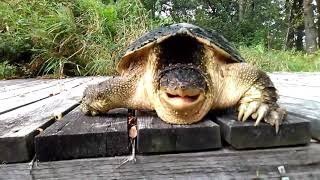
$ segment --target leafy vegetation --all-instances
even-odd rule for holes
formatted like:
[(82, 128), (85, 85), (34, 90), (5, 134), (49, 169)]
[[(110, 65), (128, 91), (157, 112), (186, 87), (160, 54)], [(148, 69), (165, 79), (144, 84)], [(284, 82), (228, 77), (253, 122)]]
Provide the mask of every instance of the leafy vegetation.
[(129, 3), (126, 0), (114, 2), (94, 0), (56, 1), (43, 0), (21, 1), (14, 1), (0, 2), (0, 22), (3, 26), (0, 29), (1, 40), (0, 43), (0, 63), (8, 59), (7, 63), (17, 67), (18, 71), (29, 70), (21, 74), (32, 75), (57, 74), (63, 76), (64, 74), (69, 75), (109, 75), (114, 73), (114, 60), (118, 58), (121, 51), (131, 42), (139, 36), (152, 28), (162, 23), (148, 19), (148, 15), (138, 0), (134, 0)]
[(11, 65), (9, 65), (7, 61), (3, 61), (5, 62), (0, 63), (0, 79), (11, 78), (15, 76), (16, 74), (16, 67)]
[(320, 71), (320, 51), (314, 54), (306, 54), (302, 52), (291, 51), (273, 50), (268, 50), (259, 44), (258, 46), (249, 48), (244, 46), (239, 47), (240, 52), (247, 62), (256, 66), (266, 71), (270, 72), (279, 71), (296, 72), (309, 71), (311, 72)]
[[(174, 1), (128, 0), (33, 0), (26, 1), (16, 0), (2, 0), (0, 4), (0, 79), (19, 76), (28, 77), (51, 74), (55, 77), (81, 75), (110, 75), (115, 73), (115, 60), (119, 58), (121, 52), (135, 39), (150, 29), (175, 22), (190, 22), (211, 29), (217, 29), (236, 44), (247, 61), (258, 66), (267, 71), (319, 71), (319, 52), (312, 55), (306, 55), (302, 52), (286, 51), (281, 50), (284, 41), (286, 21), (282, 18), (283, 12), (279, 14), (280, 2), (259, 2), (253, 11), (250, 5), (240, 18), (231, 12), (238, 12), (234, 2), (225, 1), (221, 4), (214, 4), (209, 7), (211, 1)], [(260, 12), (260, 16), (251, 16), (256, 12)]]

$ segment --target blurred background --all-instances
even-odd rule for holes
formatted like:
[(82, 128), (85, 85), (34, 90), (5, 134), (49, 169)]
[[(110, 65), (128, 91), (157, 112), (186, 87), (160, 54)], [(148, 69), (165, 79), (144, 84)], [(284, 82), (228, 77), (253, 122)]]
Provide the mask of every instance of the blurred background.
[(268, 72), (281, 71), (320, 71), (320, 0), (272, 0), (266, 1), (254, 0), (142, 0), (10, 0), (0, 0), (0, 79), (7, 79), (21, 77), (25, 78), (41, 76), (51, 78), (70, 76), (105, 75), (116, 75), (114, 62), (125, 48), (138, 37), (152, 29), (162, 26), (180, 22), (188, 22), (207, 29), (213, 29), (219, 32), (236, 46), (247, 62), (257, 66)]

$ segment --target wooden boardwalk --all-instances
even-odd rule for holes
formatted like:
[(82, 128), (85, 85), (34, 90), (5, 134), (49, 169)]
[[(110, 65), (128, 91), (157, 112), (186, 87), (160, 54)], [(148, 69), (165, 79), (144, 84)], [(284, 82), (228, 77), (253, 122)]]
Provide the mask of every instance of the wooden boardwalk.
[[(73, 78), (57, 80), (48, 80), (32, 79), (0, 81), (0, 179), (155, 179), (279, 179), (279, 177), (288, 177), (292, 179), (320, 179), (320, 123), (320, 73), (274, 73), (270, 75), (281, 96), (280, 103), (288, 109), (291, 118), (299, 121), (299, 128), (295, 130), (282, 130), (280, 137), (286, 138), (294, 134), (298, 137), (304, 137), (298, 142), (295, 137), (296, 146), (270, 148), (275, 144), (281, 146), (282, 141), (276, 141), (268, 148), (264, 148), (258, 143), (253, 144), (259, 149), (236, 150), (224, 141), (220, 142), (220, 129), (211, 116), (201, 123), (193, 126), (175, 126), (163, 124), (153, 115), (136, 114), (138, 131), (136, 163), (129, 162), (119, 167), (122, 160), (131, 153), (128, 135), (128, 110), (120, 109), (113, 111), (106, 116), (89, 118), (80, 114), (78, 106), (84, 89), (88, 84), (99, 83), (108, 77), (95, 77)], [(309, 143), (308, 134), (309, 120), (311, 124), (311, 132), (314, 139)], [(250, 130), (241, 137), (251, 138), (255, 130)], [(36, 158), (42, 162), (29, 163), (36, 153)], [(260, 142), (266, 134), (255, 136)], [(266, 132), (270, 130), (269, 126), (261, 126)], [(241, 147), (252, 147), (244, 143)], [(282, 127), (292, 127), (291, 123)], [(285, 168), (285, 173), (280, 169)], [(268, 133), (273, 136), (273, 132)]]

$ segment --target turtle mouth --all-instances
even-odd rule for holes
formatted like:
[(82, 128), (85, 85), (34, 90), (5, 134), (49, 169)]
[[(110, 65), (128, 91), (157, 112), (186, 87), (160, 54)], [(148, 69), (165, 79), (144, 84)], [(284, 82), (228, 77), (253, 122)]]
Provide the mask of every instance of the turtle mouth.
[(200, 94), (192, 96), (187, 96), (189, 95), (183, 96), (177, 95), (169, 93), (166, 93), (168, 99), (169, 98), (172, 100), (176, 100), (180, 101), (180, 100), (184, 102), (190, 103), (194, 102), (199, 98)]
[(201, 105), (204, 99), (204, 92), (200, 91), (202, 90), (195, 89), (193, 90), (177, 90), (173, 91), (167, 90), (161, 91), (161, 93), (160, 97), (162, 102), (173, 109), (178, 110), (185, 110), (189, 109), (194, 108)]

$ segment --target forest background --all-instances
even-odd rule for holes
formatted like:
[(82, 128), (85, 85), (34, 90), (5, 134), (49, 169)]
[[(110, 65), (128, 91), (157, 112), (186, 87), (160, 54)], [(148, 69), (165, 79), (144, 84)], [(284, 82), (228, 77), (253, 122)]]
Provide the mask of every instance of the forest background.
[(235, 45), (247, 62), (257, 66), (268, 72), (281, 71), (320, 71), (320, 0), (271, 0), (267, 1), (255, 0), (27, 0), (0, 0), (0, 79), (22, 77), (32, 77), (41, 76), (54, 77), (94, 75), (115, 75), (115, 61), (126, 47), (137, 38), (146, 32), (157, 27), (180, 22), (192, 23), (207, 29), (213, 29), (219, 32)]

